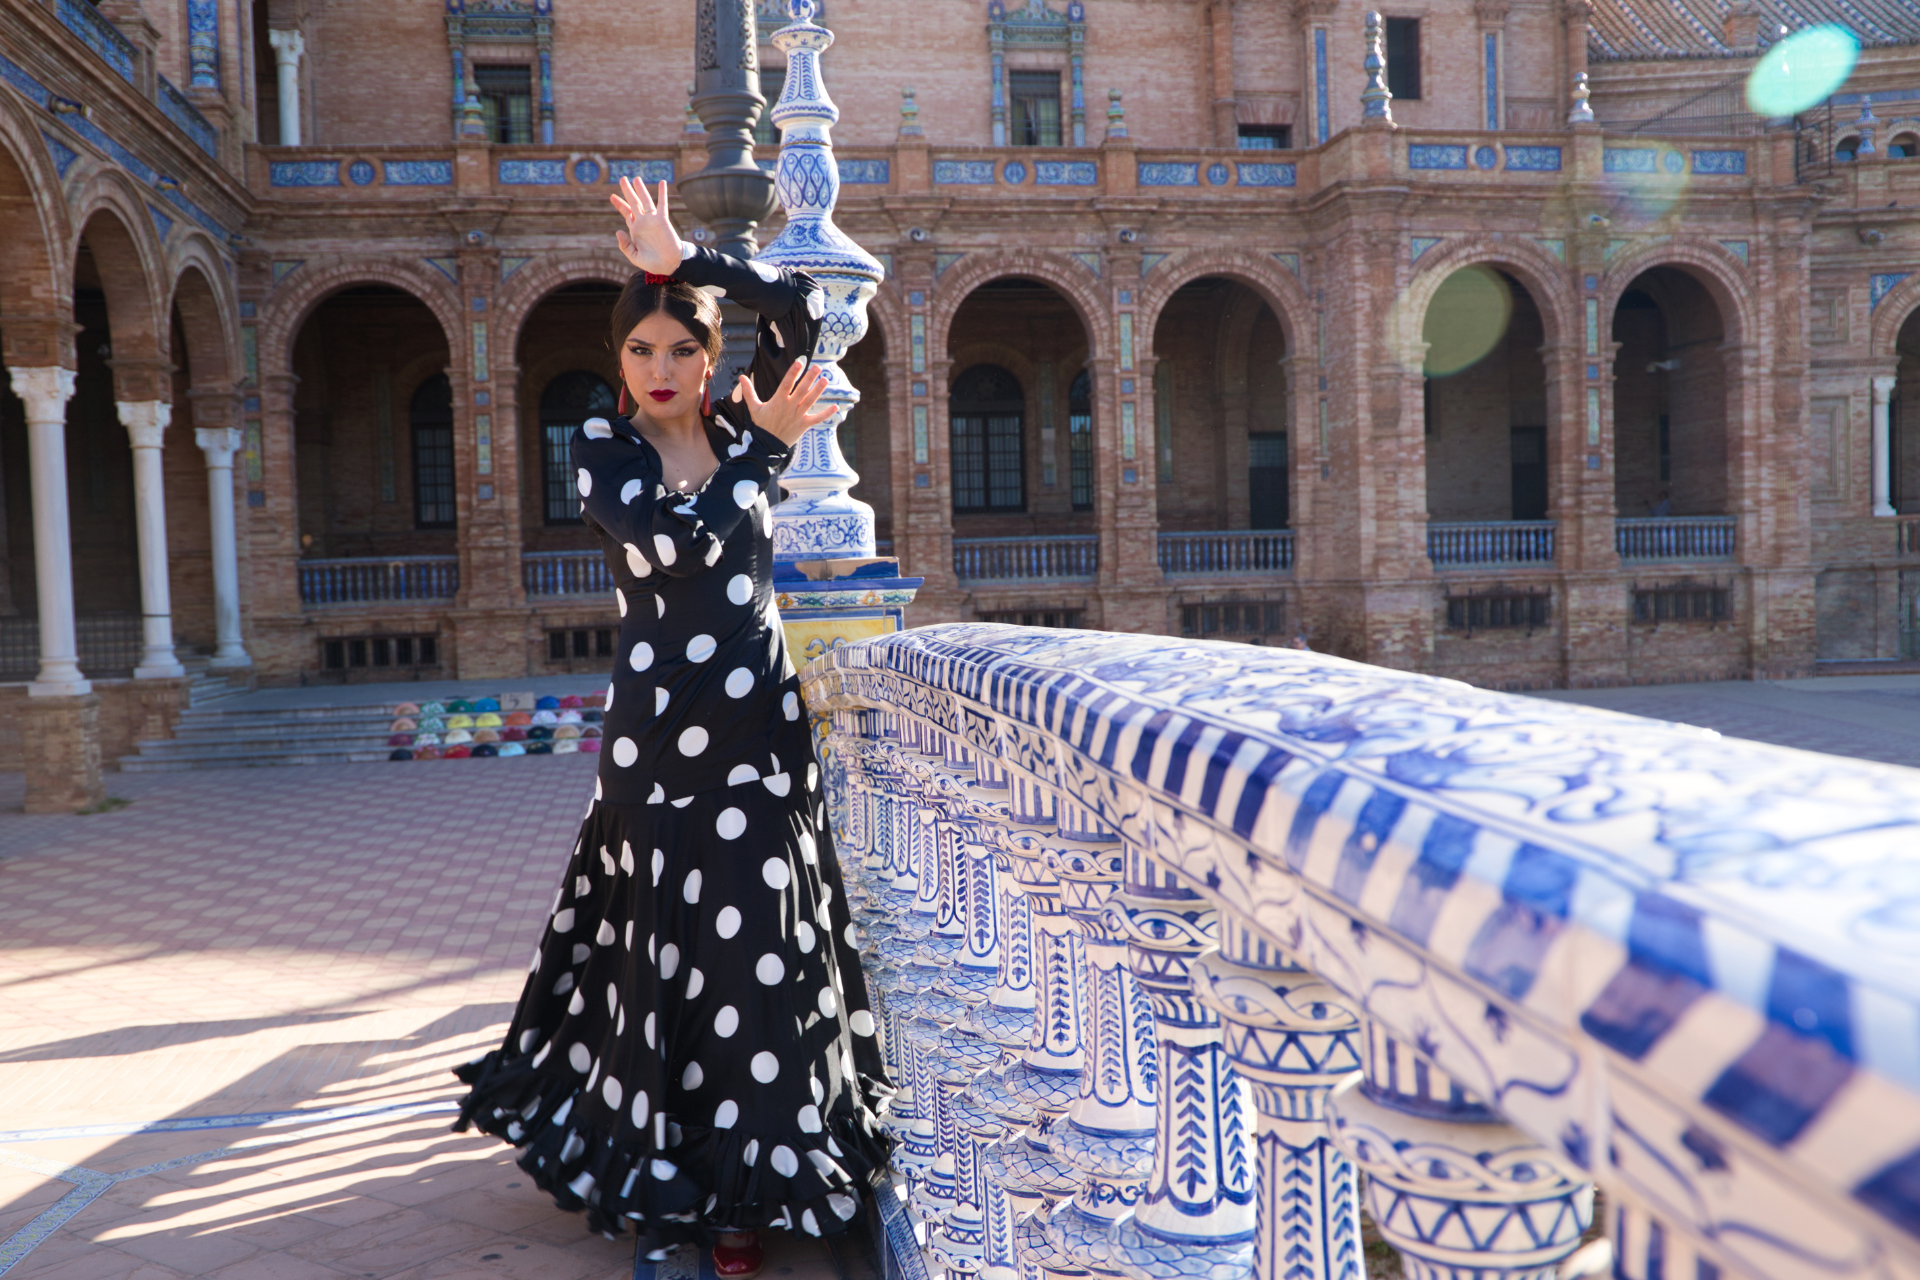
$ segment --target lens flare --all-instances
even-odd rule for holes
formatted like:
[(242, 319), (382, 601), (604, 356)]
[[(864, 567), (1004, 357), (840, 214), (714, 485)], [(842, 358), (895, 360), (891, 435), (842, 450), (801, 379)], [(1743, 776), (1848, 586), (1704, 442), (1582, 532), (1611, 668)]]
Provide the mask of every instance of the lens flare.
[(1798, 32), (1777, 43), (1764, 55), (1746, 81), (1745, 95), (1748, 106), (1755, 114), (1769, 118), (1789, 117), (1818, 104), (1840, 88), (1851, 73), (1859, 53), (1859, 41), (1849, 30), (1836, 25), (1822, 24)]
[(1472, 264), (1453, 273), (1436, 290), (1424, 316), (1422, 336), (1428, 347), (1423, 368), (1428, 376), (1445, 376), (1467, 369), (1491, 353), (1504, 337), (1513, 310), (1512, 294), (1504, 278), (1492, 268)]

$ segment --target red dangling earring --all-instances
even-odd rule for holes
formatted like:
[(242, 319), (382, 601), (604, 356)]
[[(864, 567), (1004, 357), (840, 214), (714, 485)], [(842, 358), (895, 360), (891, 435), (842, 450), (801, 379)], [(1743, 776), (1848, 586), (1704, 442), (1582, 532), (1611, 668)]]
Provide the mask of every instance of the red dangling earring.
[(623, 417), (630, 415), (628, 391), (623, 379), (622, 379), (617, 406), (617, 414)]
[(701, 406), (700, 411), (702, 417), (710, 417), (712, 413), (711, 392), (711, 379), (703, 383)]

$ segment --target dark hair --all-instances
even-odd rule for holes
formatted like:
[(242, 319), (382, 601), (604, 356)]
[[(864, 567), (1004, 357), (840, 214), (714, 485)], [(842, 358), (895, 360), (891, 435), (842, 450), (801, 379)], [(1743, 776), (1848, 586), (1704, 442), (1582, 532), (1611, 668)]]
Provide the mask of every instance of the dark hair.
[(609, 345), (614, 357), (616, 388), (623, 378), (620, 361), (625, 342), (635, 326), (648, 317), (662, 311), (686, 328), (705, 351), (711, 364), (717, 369), (722, 351), (721, 318), (717, 302), (711, 295), (677, 279), (663, 284), (649, 284), (645, 274), (635, 272), (625, 286), (612, 310)]

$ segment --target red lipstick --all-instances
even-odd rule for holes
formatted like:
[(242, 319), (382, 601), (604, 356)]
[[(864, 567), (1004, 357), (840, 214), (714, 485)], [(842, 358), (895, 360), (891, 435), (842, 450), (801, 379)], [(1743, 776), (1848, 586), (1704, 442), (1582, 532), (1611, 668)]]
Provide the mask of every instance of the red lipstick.
[(656, 389), (649, 393), (650, 397), (655, 401), (659, 403), (664, 403), (674, 398), (677, 393), (670, 389)]

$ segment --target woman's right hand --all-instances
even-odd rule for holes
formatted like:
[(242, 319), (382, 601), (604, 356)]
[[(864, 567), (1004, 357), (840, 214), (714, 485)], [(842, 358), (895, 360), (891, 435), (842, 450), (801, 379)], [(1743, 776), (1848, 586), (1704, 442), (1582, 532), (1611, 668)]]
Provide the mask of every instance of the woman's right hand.
[(682, 259), (681, 241), (668, 216), (668, 187), (664, 179), (659, 185), (657, 199), (651, 197), (643, 184), (637, 184), (629, 177), (623, 177), (610, 199), (626, 225), (617, 234), (617, 243), (621, 252), (636, 269), (658, 275), (672, 275), (680, 266)]
[(772, 396), (763, 401), (758, 397), (750, 376), (742, 373), (732, 397), (745, 404), (755, 426), (767, 431), (790, 447), (794, 446), (807, 430), (830, 419), (835, 411), (835, 405), (816, 407), (828, 384), (827, 373), (817, 364), (795, 360)]

